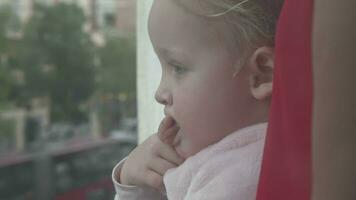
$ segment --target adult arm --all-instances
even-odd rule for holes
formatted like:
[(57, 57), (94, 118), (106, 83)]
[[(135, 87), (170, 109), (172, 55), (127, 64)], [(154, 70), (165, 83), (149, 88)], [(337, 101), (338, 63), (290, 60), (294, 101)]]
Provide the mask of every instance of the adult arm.
[(354, 155), (356, 152), (356, 98), (355, 86), (356, 66), (356, 28), (355, 24), (356, 18), (356, 0), (343, 0), (339, 1), (331, 0), (315, 0), (313, 34), (313, 66), (314, 96), (312, 128), (313, 183), (312, 196), (312, 200), (333, 200), (337, 199), (350, 200), (356, 199), (356, 156)]

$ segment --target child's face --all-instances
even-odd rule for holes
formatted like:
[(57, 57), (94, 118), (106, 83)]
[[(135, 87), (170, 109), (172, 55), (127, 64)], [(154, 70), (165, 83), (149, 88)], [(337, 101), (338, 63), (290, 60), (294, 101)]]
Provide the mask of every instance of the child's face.
[(155, 0), (151, 13), (149, 23), (149, 31), (151, 40), (162, 65), (162, 79), (156, 94), (157, 101), (165, 106), (165, 114), (173, 117), (180, 128), (174, 143), (175, 148), (180, 155), (186, 158), (198, 152), (209, 145), (218, 141), (230, 133), (248, 124), (249, 109), (252, 96), (249, 95), (248, 78), (243, 70), (233, 79), (234, 70), (233, 65), (237, 55), (233, 58), (225, 46), (225, 41), (219, 37), (220, 32), (213, 30), (220, 26), (187, 12), (171, 0)]

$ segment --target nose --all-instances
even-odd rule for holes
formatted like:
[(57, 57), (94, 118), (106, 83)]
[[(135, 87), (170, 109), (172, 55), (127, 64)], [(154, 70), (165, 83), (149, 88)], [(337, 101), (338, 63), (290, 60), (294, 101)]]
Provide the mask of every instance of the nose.
[(157, 102), (163, 105), (171, 105), (172, 103), (172, 96), (169, 90), (162, 81), (161, 82), (155, 94), (155, 98)]

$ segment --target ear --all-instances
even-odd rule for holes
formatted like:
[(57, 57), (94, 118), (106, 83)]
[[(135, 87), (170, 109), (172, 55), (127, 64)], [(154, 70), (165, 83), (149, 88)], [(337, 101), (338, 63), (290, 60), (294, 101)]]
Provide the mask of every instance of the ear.
[(272, 93), (273, 83), (274, 60), (274, 48), (270, 47), (263, 46), (254, 51), (248, 60), (248, 65), (251, 73), (249, 75), (249, 83), (250, 89), (252, 96), (258, 100), (264, 100), (270, 97)]

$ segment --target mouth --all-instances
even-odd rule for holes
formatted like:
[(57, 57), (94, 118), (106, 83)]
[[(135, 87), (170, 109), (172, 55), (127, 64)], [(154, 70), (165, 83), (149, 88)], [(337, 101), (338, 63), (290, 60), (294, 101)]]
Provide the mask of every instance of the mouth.
[(171, 119), (172, 121), (170, 127), (173, 127), (178, 129), (179, 130), (175, 133), (174, 138), (171, 144), (175, 147), (179, 145), (180, 143), (180, 133), (179, 135), (180, 130), (180, 126), (178, 122), (177, 121), (168, 110), (169, 109), (165, 109), (164, 112), (165, 116)]
[(174, 137), (171, 143), (172, 146), (175, 150), (181, 157), (186, 158), (184, 155), (186, 155), (182, 152), (181, 147), (182, 138), (184, 134), (183, 134), (179, 124), (174, 118), (172, 115), (165, 115), (173, 120), (172, 121), (171, 127), (177, 127), (177, 131), (173, 137)]
[(180, 127), (179, 123), (172, 117), (173, 116), (167, 115), (168, 116), (172, 119), (172, 125), (169, 127), (172, 127), (177, 128), (177, 132), (175, 133), (172, 145), (175, 146), (179, 145), (180, 141), (180, 137), (179, 133), (180, 131)]
[(175, 119), (172, 115), (173, 114), (169, 114), (171, 113), (166, 109), (164, 110), (164, 114), (166, 118), (169, 118), (173, 121), (171, 123), (173, 124), (170, 126), (174, 127), (172, 126), (178, 126), (179, 128), (179, 125)]
[(179, 125), (176, 120), (172, 117), (171, 116), (172, 120), (172, 126), (176, 126), (179, 127)]

